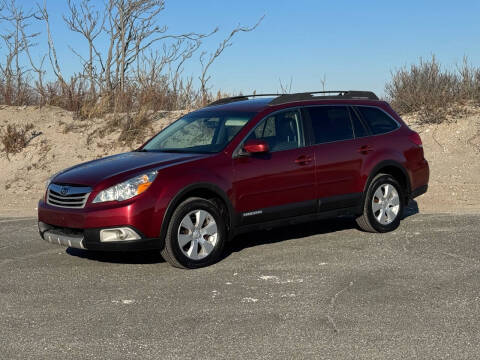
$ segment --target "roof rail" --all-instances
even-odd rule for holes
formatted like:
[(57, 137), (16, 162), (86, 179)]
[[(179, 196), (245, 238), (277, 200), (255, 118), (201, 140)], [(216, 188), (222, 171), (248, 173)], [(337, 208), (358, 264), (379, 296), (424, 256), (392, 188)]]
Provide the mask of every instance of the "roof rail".
[[(373, 92), (369, 91), (359, 91), (351, 90), (345, 91), (339, 90), (341, 91), (325, 91), (309, 92), (289, 94), (284, 94), (272, 100), (269, 104), (270, 106), (282, 104), (297, 101), (319, 100), (322, 99), (357, 99), (380, 100)], [(321, 96), (314, 96), (319, 95)]]
[(207, 105), (208, 106), (212, 106), (225, 104), (238, 101), (248, 100), (249, 98), (260, 97), (276, 97), (267, 105), (271, 106), (283, 104), (291, 102), (325, 99), (356, 99), (379, 100), (375, 93), (368, 91), (362, 91), (350, 90), (346, 91), (342, 90), (336, 91), (323, 91), (309, 92), (286, 94), (262, 94), (242, 95), (224, 98), (217, 100)]
[(248, 100), (249, 98), (260, 97), (277, 97), (283, 95), (281, 94), (276, 93), (272, 94), (261, 94), (241, 95), (232, 97), (222, 98), (218, 100), (212, 102), (207, 105), (207, 107), (210, 106), (220, 105), (238, 101)]

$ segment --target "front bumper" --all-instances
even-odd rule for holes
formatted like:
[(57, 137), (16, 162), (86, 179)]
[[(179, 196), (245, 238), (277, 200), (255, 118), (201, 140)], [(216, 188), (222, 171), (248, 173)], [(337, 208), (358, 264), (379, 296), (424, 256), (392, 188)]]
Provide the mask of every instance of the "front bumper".
[(132, 228), (145, 239), (159, 238), (160, 234), (165, 210), (162, 206), (157, 208), (154, 201), (149, 197), (139, 197), (139, 198), (119, 203), (109, 203), (90, 206), (81, 209), (57, 207), (46, 203), (43, 199), (38, 202), (38, 221), (53, 227), (64, 229), (78, 229), (84, 231), (89, 236), (86, 238), (87, 244), (90, 237), (94, 238), (98, 238), (98, 233), (101, 229), (125, 226)]
[(161, 242), (159, 238), (147, 238), (136, 229), (132, 228), (141, 236), (141, 239), (129, 241), (100, 242), (100, 231), (104, 228), (86, 229), (82, 230), (69, 228), (65, 228), (52, 225), (39, 221), (38, 224), (39, 232), (42, 239), (48, 242), (66, 247), (98, 251), (138, 251), (156, 249), (161, 249)]

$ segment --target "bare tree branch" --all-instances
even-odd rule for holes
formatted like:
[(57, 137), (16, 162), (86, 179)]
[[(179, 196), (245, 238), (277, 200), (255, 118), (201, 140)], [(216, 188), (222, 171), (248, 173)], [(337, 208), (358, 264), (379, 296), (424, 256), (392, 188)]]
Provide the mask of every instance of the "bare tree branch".
[(250, 32), (256, 29), (264, 19), (265, 15), (258, 20), (256, 24), (250, 27), (244, 27), (240, 25), (236, 28), (220, 43), (215, 52), (211, 53), (207, 58), (207, 52), (202, 52), (200, 57), (200, 61), (202, 68), (201, 76), (199, 78), (201, 85), (201, 91), (204, 104), (207, 100), (207, 96), (208, 90), (207, 84), (211, 77), (207, 74), (211, 66), (215, 61), (223, 52), (227, 48), (233, 45), (231, 41), (236, 34), (242, 32)]
[(48, 45), (49, 49), (48, 54), (51, 66), (54, 73), (61, 85), (65, 87), (68, 86), (64, 78), (58, 61), (55, 47), (51, 32), (49, 17), (46, 0), (44, 0), (43, 7), (37, 4), (38, 10), (40, 14), (39, 18), (45, 22), (47, 35), (48, 39)]
[(90, 83), (90, 95), (94, 94), (97, 82), (94, 75), (95, 72), (94, 57), (99, 55), (94, 44), (94, 43), (98, 36), (101, 35), (106, 18), (105, 11), (102, 16), (99, 11), (95, 9), (90, 0), (81, 0), (80, 4), (77, 5), (74, 1), (68, 0), (68, 7), (70, 12), (68, 16), (62, 16), (65, 22), (71, 31), (75, 32), (83, 36), (87, 42), (89, 48), (88, 59), (86, 59), (71, 47), (71, 49), (74, 54), (78, 56), (81, 61)]
[(34, 40), (40, 33), (31, 33), (26, 30), (30, 25), (29, 20), (33, 19), (35, 15), (31, 10), (25, 11), (21, 5), (17, 5), (15, 0), (3, 0), (0, 4), (0, 20), (5, 22), (9, 25), (8, 29), (1, 33), (0, 36), (6, 46), (7, 52), (5, 55), (5, 63), (0, 66), (0, 70), (5, 81), (3, 89), (3, 99), (6, 104), (19, 104), (25, 102), (28, 96), (28, 73), (30, 69), (25, 68), (22, 57), (26, 53), (30, 59), (29, 48), (35, 46)]

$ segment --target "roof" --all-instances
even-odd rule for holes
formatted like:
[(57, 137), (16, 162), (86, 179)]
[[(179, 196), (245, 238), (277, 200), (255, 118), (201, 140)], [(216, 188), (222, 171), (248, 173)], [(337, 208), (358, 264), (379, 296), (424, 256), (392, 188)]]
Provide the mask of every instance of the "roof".
[(328, 91), (310, 92), (287, 94), (264, 94), (242, 95), (220, 99), (211, 103), (202, 109), (206, 111), (213, 110), (249, 111), (258, 112), (270, 106), (284, 105), (299, 102), (304, 103), (313, 102), (317, 103), (320, 101), (328, 100), (329, 103), (336, 102), (330, 100), (342, 100), (341, 103), (350, 102), (362, 102), (366, 101), (377, 102), (379, 101), (378, 97), (372, 92), (368, 91), (358, 91), (351, 90), (347, 91)]
[(224, 110), (235, 111), (256, 112), (260, 111), (267, 107), (274, 97), (264, 97), (250, 98), (246, 97), (248, 98), (217, 104), (213, 103), (199, 110), (202, 111), (209, 111)]

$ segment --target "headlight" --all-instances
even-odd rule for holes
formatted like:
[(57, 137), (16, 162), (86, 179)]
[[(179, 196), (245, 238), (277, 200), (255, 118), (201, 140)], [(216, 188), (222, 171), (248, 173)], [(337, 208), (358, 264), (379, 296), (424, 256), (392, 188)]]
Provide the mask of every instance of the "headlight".
[(123, 182), (115, 185), (104, 190), (97, 194), (97, 195), (93, 201), (93, 203), (97, 203), (109, 201), (121, 201), (129, 199), (142, 193), (148, 189), (156, 177), (157, 175), (157, 171), (150, 171), (150, 172), (140, 175)]

